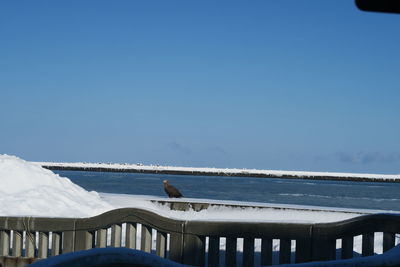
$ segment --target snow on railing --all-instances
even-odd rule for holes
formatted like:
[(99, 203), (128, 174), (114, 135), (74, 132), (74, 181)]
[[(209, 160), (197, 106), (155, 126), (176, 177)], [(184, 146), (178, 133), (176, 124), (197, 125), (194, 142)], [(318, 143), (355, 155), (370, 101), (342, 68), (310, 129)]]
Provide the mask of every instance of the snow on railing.
[[(396, 234), (400, 233), (400, 215), (382, 214), (366, 215), (339, 222), (327, 223), (303, 223), (208, 221), (185, 221), (166, 218), (145, 210), (133, 208), (116, 209), (91, 218), (48, 218), (26, 217), (0, 217), (0, 256), (9, 257), (42, 259), (60, 254), (99, 247), (125, 247), (144, 251), (185, 264), (199, 266), (255, 266), (301, 262), (336, 260), (383, 253), (396, 245)], [(356, 252), (358, 239), (361, 243), (361, 251)], [(378, 235), (381, 240), (376, 243)], [(374, 247), (377, 243), (380, 247)]]

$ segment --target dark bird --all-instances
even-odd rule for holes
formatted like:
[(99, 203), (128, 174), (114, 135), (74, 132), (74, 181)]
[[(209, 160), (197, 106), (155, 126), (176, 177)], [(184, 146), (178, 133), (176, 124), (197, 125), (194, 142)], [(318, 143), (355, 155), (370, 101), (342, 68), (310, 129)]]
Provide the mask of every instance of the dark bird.
[(164, 186), (164, 189), (166, 193), (167, 193), (170, 198), (179, 198), (184, 196), (179, 192), (179, 190), (178, 189), (171, 185), (170, 185), (168, 180), (164, 180), (163, 182)]

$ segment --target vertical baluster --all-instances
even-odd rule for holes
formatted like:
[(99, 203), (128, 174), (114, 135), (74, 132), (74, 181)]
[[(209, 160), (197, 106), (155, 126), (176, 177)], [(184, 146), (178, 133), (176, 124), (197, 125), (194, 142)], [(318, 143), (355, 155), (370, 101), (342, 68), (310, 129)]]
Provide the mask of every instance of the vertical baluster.
[(105, 248), (107, 245), (107, 229), (98, 229), (96, 233), (97, 233), (96, 240), (96, 247), (99, 248)]
[(395, 234), (393, 233), (383, 233), (383, 252), (385, 252), (390, 249), (394, 247), (395, 245)]
[(136, 223), (126, 223), (126, 241), (125, 245), (128, 249), (129, 248), (135, 249), (136, 247), (136, 235), (137, 227)]
[(244, 238), (243, 249), (243, 267), (253, 267), (254, 265), (254, 238)]
[(58, 232), (52, 232), (51, 256), (55, 256), (60, 254), (61, 252), (61, 239), (62, 233)]
[(209, 236), (209, 241), (208, 260), (208, 266), (213, 267), (218, 267), (219, 265), (219, 256), (220, 238), (217, 236), (211, 236), (210, 238)]
[(291, 249), (291, 240), (289, 239), (280, 239), (280, 243), (279, 258), (279, 263), (281, 264), (290, 263)]
[(0, 233), (0, 256), (7, 256), (9, 255), (10, 245), (10, 231), (6, 230), (1, 230)]
[(151, 227), (143, 225), (142, 226), (141, 246), (141, 250), (150, 253), (151, 251), (152, 231)]
[(349, 259), (353, 257), (354, 236), (348, 236), (343, 238), (342, 239), (342, 259)]
[(226, 246), (225, 261), (225, 265), (228, 266), (236, 266), (237, 245), (237, 238), (227, 237), (226, 240)]
[(368, 233), (362, 235), (362, 255), (365, 256), (369, 256), (373, 255), (374, 251), (374, 233)]
[(261, 265), (272, 265), (272, 239), (267, 238), (263, 238), (261, 242)]
[(116, 225), (112, 225), (111, 230), (111, 246), (114, 247), (120, 247), (121, 245), (121, 235), (122, 231), (121, 226), (120, 224), (114, 224)]
[(38, 254), (38, 258), (47, 258), (48, 254), (49, 240), (49, 233), (45, 232), (40, 232), (39, 235), (39, 241)]
[(12, 256), (18, 257), (22, 256), (22, 251), (23, 241), (22, 236), (23, 238), (23, 233), (20, 231), (13, 231), (13, 243)]
[(156, 248), (156, 255), (160, 257), (164, 258), (166, 257), (167, 239), (167, 235), (168, 234), (157, 231)]
[(25, 257), (32, 258), (34, 257), (35, 251), (35, 232), (25, 232)]

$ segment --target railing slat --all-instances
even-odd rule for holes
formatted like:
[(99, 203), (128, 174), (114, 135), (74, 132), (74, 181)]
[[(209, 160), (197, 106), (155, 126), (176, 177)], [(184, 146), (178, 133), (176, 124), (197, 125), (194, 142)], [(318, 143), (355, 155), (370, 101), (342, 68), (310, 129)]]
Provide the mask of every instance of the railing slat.
[(48, 256), (49, 238), (49, 233), (45, 232), (39, 232), (39, 239), (38, 254), (38, 258), (47, 258)]
[(8, 256), (10, 251), (10, 231), (8, 230), (1, 230), (0, 233), (0, 256)]
[(157, 231), (156, 244), (156, 255), (160, 257), (164, 258), (166, 257), (167, 241), (167, 234), (159, 231)]
[(280, 243), (279, 258), (279, 263), (281, 264), (290, 263), (291, 249), (291, 240), (289, 239), (280, 239)]
[(213, 267), (218, 267), (219, 265), (219, 254), (220, 242), (220, 238), (217, 236), (210, 236), (209, 239), (208, 261), (208, 266)]
[(244, 238), (243, 249), (243, 267), (253, 267), (254, 265), (254, 238)]
[(136, 247), (136, 242), (137, 236), (136, 238), (137, 224), (135, 223), (126, 223), (126, 241), (125, 245), (128, 249), (129, 248), (135, 249)]
[(18, 257), (22, 256), (23, 237), (23, 233), (20, 231), (15, 231), (14, 229), (13, 234), (13, 241), (12, 252), (12, 256)]
[(141, 239), (141, 250), (150, 253), (151, 251), (152, 233), (152, 228), (148, 226), (144, 225), (142, 225), (142, 229), (141, 234), (142, 232)]
[(121, 239), (122, 229), (121, 224), (113, 224), (111, 228), (111, 246), (114, 247), (121, 247)]
[(354, 237), (352, 236), (348, 236), (350, 237), (346, 237), (342, 238), (342, 251), (341, 249), (342, 256), (341, 254), (342, 259), (348, 259), (353, 258), (354, 242)]
[(370, 256), (374, 254), (374, 233), (368, 233), (362, 235), (362, 255), (365, 256)]
[(236, 266), (237, 245), (237, 238), (227, 237), (226, 240), (226, 246), (225, 261), (225, 265), (228, 266)]
[(272, 253), (273, 245), (272, 247), (273, 241), (273, 240), (269, 238), (262, 238), (261, 243), (261, 265), (272, 265)]
[(25, 257), (32, 258), (34, 257), (35, 251), (35, 232), (25, 232)]
[(60, 254), (61, 252), (61, 236), (62, 234), (58, 232), (52, 232), (51, 251), (51, 256), (55, 256)]
[(107, 245), (107, 229), (98, 229), (96, 232), (96, 248), (105, 248)]
[(394, 247), (395, 245), (395, 234), (393, 233), (384, 233), (383, 236), (383, 252), (384, 252)]

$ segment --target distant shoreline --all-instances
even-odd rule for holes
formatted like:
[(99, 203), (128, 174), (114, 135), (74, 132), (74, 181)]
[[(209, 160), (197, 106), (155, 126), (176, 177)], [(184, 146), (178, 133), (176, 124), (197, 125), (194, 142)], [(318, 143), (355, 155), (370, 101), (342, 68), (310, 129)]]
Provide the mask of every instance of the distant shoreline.
[(35, 162), (45, 168), (51, 170), (82, 171), (103, 172), (145, 173), (165, 174), (174, 175), (214, 176), (248, 177), (261, 178), (303, 179), (310, 180), (329, 180), (348, 181), (371, 182), (391, 182), (396, 183), (400, 182), (400, 175), (374, 174), (347, 173), (325, 172), (286, 171), (270, 170), (242, 169), (203, 168), (185, 167), (162, 166), (154, 165), (130, 164), (93, 163), (66, 163), (44, 162)]

